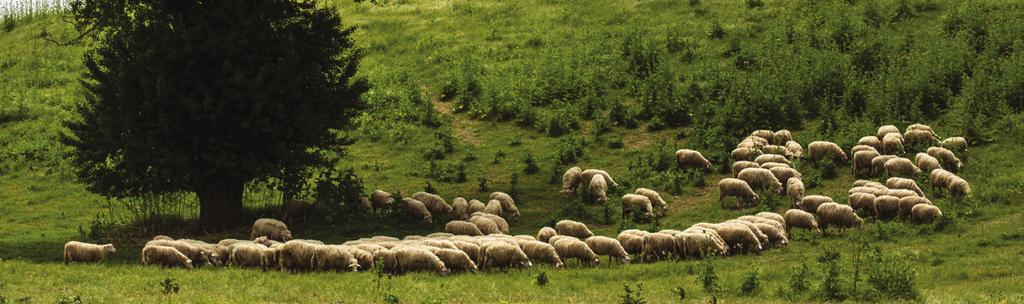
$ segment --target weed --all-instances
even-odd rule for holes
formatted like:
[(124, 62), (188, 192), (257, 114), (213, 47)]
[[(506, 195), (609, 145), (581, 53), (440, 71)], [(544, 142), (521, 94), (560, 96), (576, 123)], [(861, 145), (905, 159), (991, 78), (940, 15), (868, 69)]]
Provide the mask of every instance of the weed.
[(56, 303), (61, 304), (81, 304), (82, 302), (81, 297), (78, 295), (74, 295), (76, 296), (72, 297), (66, 295), (62, 295), (57, 299)]
[(790, 289), (795, 293), (799, 294), (804, 292), (809, 289), (809, 282), (810, 270), (805, 260), (801, 259), (801, 265), (793, 267), (790, 278), (789, 283)]
[(697, 279), (698, 283), (702, 286), (704, 291), (710, 294), (714, 294), (721, 290), (719, 283), (719, 278), (714, 268), (713, 262), (713, 258), (707, 258), (702, 261), (703, 267), (700, 268), (697, 275)]
[(163, 281), (160, 282), (161, 290), (162, 294), (166, 295), (179, 293), (180, 287), (176, 280), (170, 277), (166, 277)]
[(763, 0), (746, 0), (746, 4), (748, 8), (759, 8), (764, 6), (764, 4)]
[(909, 263), (898, 257), (884, 254), (877, 248), (872, 257), (872, 262), (868, 271), (868, 281), (879, 293), (888, 298), (895, 299), (915, 299), (919, 298), (919, 292), (915, 286), (916, 274)]
[(503, 150), (498, 150), (494, 155), (492, 163), (494, 164), (498, 164), (508, 155)]
[(434, 194), (438, 194), (438, 190), (434, 187), (430, 181), (427, 181), (424, 187), (424, 192)]
[(747, 273), (740, 286), (740, 292), (745, 295), (751, 295), (755, 294), (759, 292), (761, 288), (759, 274), (758, 269), (754, 268)]
[(621, 303), (624, 304), (646, 304), (647, 302), (642, 293), (643, 291), (643, 283), (636, 283), (636, 289), (635, 291), (631, 288), (629, 284), (624, 284), (623, 293)]
[(531, 175), (541, 171), (535, 159), (531, 153), (526, 153), (523, 159), (523, 163), (525, 164), (525, 168), (523, 170), (524, 174)]
[(541, 271), (536, 277), (535, 279), (535, 283), (539, 286), (546, 286), (549, 282), (549, 278), (547, 275), (545, 271)]
[(685, 301), (687, 294), (685, 288), (682, 286), (678, 286), (672, 290), (675, 295), (676, 295), (680, 302), (685, 302)]
[(843, 282), (841, 276), (840, 255), (839, 251), (834, 248), (826, 248), (823, 254), (818, 259), (818, 261), (827, 267), (825, 276), (821, 285), (820, 296), (827, 300), (841, 300), (845, 299), (845, 295), (843, 291)]
[(720, 23), (716, 20), (712, 23), (711, 29), (708, 36), (713, 39), (721, 39), (725, 37), (726, 33), (724, 29)]

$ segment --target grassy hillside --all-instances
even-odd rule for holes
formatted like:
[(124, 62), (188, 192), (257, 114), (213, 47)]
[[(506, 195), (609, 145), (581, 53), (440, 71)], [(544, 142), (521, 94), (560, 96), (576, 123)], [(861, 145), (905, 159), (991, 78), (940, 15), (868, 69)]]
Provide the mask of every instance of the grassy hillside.
[[(734, 256), (711, 261), (722, 288), (716, 297), (729, 302), (820, 302), (827, 271), (820, 259), (827, 251), (840, 253), (839, 289), (852, 301), (886, 301), (869, 278), (882, 278), (881, 271), (908, 266), (916, 275), (915, 285), (923, 302), (1024, 302), (1023, 269), (1024, 172), (1015, 166), (1024, 155), (1024, 117), (1018, 114), (1024, 104), (1024, 27), (1018, 19), (1024, 7), (1015, 1), (788, 1), (661, 1), (407, 1), (354, 4), (350, 1), (331, 1), (357, 31), (356, 40), (367, 50), (361, 73), (375, 86), (366, 96), (369, 108), (361, 119), (341, 168), (354, 168), (367, 192), (379, 188), (411, 195), (429, 183), (444, 197), (484, 198), (491, 191), (515, 191), (523, 217), (511, 227), (514, 234), (534, 234), (538, 228), (563, 218), (583, 219), (599, 234), (614, 235), (622, 228), (684, 228), (696, 222), (716, 222), (764, 210), (785, 211), (789, 201), (738, 210), (720, 208), (715, 183), (725, 175), (717, 172), (701, 177), (663, 167), (663, 159), (680, 147), (699, 148), (716, 161), (747, 131), (764, 128), (790, 128), (804, 145), (814, 140), (835, 140), (846, 147), (881, 124), (931, 123), (942, 136), (964, 135), (992, 142), (971, 149), (964, 176), (976, 192), (963, 201), (928, 194), (949, 220), (924, 226), (869, 220), (864, 230), (826, 237), (797, 233), (790, 247), (754, 256)], [(213, 240), (247, 235), (247, 226), (210, 235), (191, 235), (188, 228), (196, 204), (188, 195), (109, 202), (75, 181), (67, 150), (57, 139), (80, 97), (81, 57), (91, 42), (59, 47), (47, 40), (66, 41), (76, 36), (57, 15), (48, 14), (4, 21), (0, 37), (0, 87), (0, 298), (0, 302), (48, 302), (78, 296), (85, 302), (379, 302), (390, 292), (404, 302), (442, 303), (541, 302), (618, 302), (624, 294), (623, 284), (643, 283), (642, 295), (652, 304), (679, 300), (674, 288), (683, 287), (690, 302), (710, 299), (697, 280), (706, 261), (683, 261), (623, 266), (602, 264), (599, 268), (558, 270), (545, 267), (442, 277), (424, 274), (378, 279), (373, 273), (296, 275), (235, 269), (169, 270), (138, 267), (139, 243), (156, 232)], [(607, 169), (626, 188), (649, 187), (671, 195), (669, 215), (656, 223), (623, 224), (615, 207), (606, 223), (603, 208), (559, 198), (556, 179), (570, 166)], [(335, 242), (373, 235), (425, 234), (443, 229), (443, 225), (419, 225), (399, 216), (383, 218), (347, 217), (292, 224), (297, 236)], [(104, 265), (60, 265), (61, 245), (68, 240), (116, 241), (120, 252)], [(834, 178), (824, 179), (819, 169), (800, 163), (813, 193), (829, 195), (843, 202), (853, 179), (844, 165)], [(245, 196), (253, 216), (273, 214), (274, 193), (255, 186)], [(809, 291), (796, 294), (790, 286), (791, 276), (803, 261), (810, 268)], [(131, 225), (137, 214), (157, 210), (169, 218), (160, 226)], [(740, 284), (752, 268), (758, 271), (761, 287), (755, 295), (740, 294)], [(160, 283), (170, 277), (180, 286), (179, 294), (163, 295)], [(525, 173), (529, 157), (540, 167), (536, 174)], [(546, 287), (534, 284), (541, 271), (551, 279)], [(889, 265), (874, 261), (878, 255), (900, 261)], [(895, 283), (876, 279), (879, 286)]]

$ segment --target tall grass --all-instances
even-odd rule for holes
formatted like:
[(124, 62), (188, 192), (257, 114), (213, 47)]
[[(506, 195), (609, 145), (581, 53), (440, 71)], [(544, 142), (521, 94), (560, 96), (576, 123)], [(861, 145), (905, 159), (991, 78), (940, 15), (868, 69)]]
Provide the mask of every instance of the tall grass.
[(9, 19), (30, 18), (52, 13), (64, 11), (70, 7), (70, 0), (0, 0), (0, 19), (5, 20)]

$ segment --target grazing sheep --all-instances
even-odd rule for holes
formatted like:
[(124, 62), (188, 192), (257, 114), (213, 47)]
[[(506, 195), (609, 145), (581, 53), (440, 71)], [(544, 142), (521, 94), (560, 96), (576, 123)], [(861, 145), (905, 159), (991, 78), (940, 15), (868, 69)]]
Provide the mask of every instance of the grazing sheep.
[(773, 219), (770, 219), (753, 215), (746, 215), (744, 216), (739, 216), (736, 220), (749, 222), (750, 223), (758, 223), (771, 225), (785, 232), (785, 225)]
[(599, 175), (594, 177), (591, 181), (589, 185), (589, 193), (593, 199), (594, 198), (597, 203), (603, 203), (607, 201), (607, 194), (608, 186), (606, 180), (601, 176)]
[(382, 210), (388, 208), (394, 204), (395, 200), (390, 193), (378, 189), (373, 191), (370, 196), (370, 200), (374, 210)]
[(507, 217), (511, 220), (516, 220), (520, 215), (519, 211), (513, 199), (509, 194), (502, 192), (494, 192), (490, 194), (490, 199), (499, 201), (501, 206), (502, 212), (502, 217)]
[(898, 203), (899, 207), (899, 216), (902, 218), (909, 218), (911, 215), (913, 207), (917, 205), (922, 204), (932, 205), (932, 202), (926, 198), (922, 197), (918, 197), (908, 197), (900, 198)]
[(712, 164), (699, 152), (694, 150), (682, 149), (675, 152), (675, 156), (677, 161), (677, 164), (680, 169), (688, 169), (695, 168), (705, 170), (709, 170)]
[(827, 196), (819, 195), (807, 195), (801, 199), (798, 205), (802, 210), (809, 212), (816, 212), (816, 211), (820, 205), (825, 203), (834, 202), (832, 198)]
[(141, 259), (141, 263), (146, 266), (154, 264), (164, 267), (179, 267), (189, 269), (193, 269), (193, 261), (176, 249), (172, 247), (155, 245), (146, 245), (142, 250)]
[(630, 260), (629, 255), (618, 240), (609, 237), (601, 236), (593, 236), (586, 239), (585, 242), (592, 250), (596, 255), (606, 255), (612, 258), (618, 259), (622, 264), (629, 264)]
[(698, 231), (692, 231), (690, 229), (674, 236), (675, 247), (674, 252), (678, 257), (693, 258), (702, 258), (706, 256), (724, 255), (728, 253), (728, 248), (725, 242), (715, 230), (697, 227)]
[(581, 265), (591, 267), (599, 265), (599, 258), (586, 243), (576, 238), (568, 237), (564, 238), (558, 239), (553, 245), (558, 255), (565, 261), (569, 259), (577, 259)]
[(555, 224), (555, 229), (558, 235), (563, 235), (575, 237), (581, 239), (585, 239), (590, 237), (594, 235), (588, 228), (586, 225), (580, 222), (569, 220), (561, 220)]
[(400, 273), (416, 271), (421, 271), (434, 272), (440, 275), (446, 275), (451, 272), (440, 259), (432, 252), (426, 249), (417, 247), (401, 247), (391, 250), (389, 254), (385, 256), (385, 265), (387, 265), (386, 259), (392, 254), (397, 262)]
[(423, 223), (428, 224), (432, 224), (433, 216), (424, 203), (414, 198), (403, 198), (402, 200), (404, 209), (408, 214), (415, 218), (419, 218)]
[(94, 263), (102, 262), (107, 254), (116, 254), (116, 249), (113, 244), (106, 244), (100, 245), (74, 241), (69, 241), (64, 246), (64, 252), (63, 256), (64, 264), (68, 264), (71, 262)]
[(646, 261), (655, 261), (669, 258), (675, 251), (675, 242), (673, 234), (660, 233), (648, 233), (643, 236), (643, 245), (640, 256)]
[(783, 163), (788, 165), (792, 164), (785, 156), (777, 154), (762, 154), (755, 158), (754, 162), (758, 163), (759, 165), (770, 162), (779, 163)]
[(899, 134), (900, 132), (898, 128), (893, 125), (885, 125), (878, 128), (877, 135), (878, 138), (882, 138), (887, 134), (894, 133)]
[(500, 242), (493, 242), (485, 246), (481, 263), (483, 268), (490, 268), (494, 267), (505, 268), (523, 268), (532, 266), (530, 259), (519, 246)]
[(773, 137), (776, 144), (781, 144), (786, 143), (793, 140), (793, 136), (791, 132), (788, 130), (783, 129), (775, 132)]
[(882, 195), (875, 198), (875, 206), (878, 218), (881, 219), (886, 220), (894, 218), (898, 216), (900, 208), (899, 206), (900, 198), (894, 196), (886, 195)]
[(312, 203), (304, 200), (297, 200), (293, 199), (285, 201), (282, 205), (282, 221), (289, 221), (298, 218), (304, 218), (305, 216), (313, 207)]
[(424, 192), (417, 192), (412, 195), (412, 199), (413, 198), (423, 203), (427, 208), (433, 215), (449, 215), (453, 213), (453, 208), (441, 197), (435, 194)]
[(733, 224), (740, 224), (745, 226), (753, 232), (756, 237), (763, 248), (767, 247), (770, 241), (768, 236), (763, 232), (753, 223), (748, 221), (734, 219), (723, 222), (726, 224), (732, 223)]
[(264, 236), (263, 237), (259, 237), (253, 240), (253, 243), (255, 243), (263, 245), (268, 247), (272, 247), (282, 245), (285, 243), (273, 240), (271, 240)]
[(734, 161), (748, 161), (752, 160), (758, 156), (762, 153), (759, 149), (751, 147), (739, 147), (731, 151), (730, 155), (730, 159)]
[(566, 198), (571, 197), (575, 195), (575, 189), (576, 189), (581, 177), (582, 171), (581, 167), (572, 167), (566, 171), (563, 175), (562, 180), (562, 188), (560, 192), (561, 195)]
[(953, 172), (958, 172), (963, 168), (963, 164), (959, 158), (951, 151), (945, 148), (939, 147), (931, 147), (927, 149), (927, 154), (938, 159), (942, 167)]
[(455, 197), (452, 202), (452, 215), (457, 219), (467, 219), (470, 213), (468, 212), (469, 208), (469, 203), (465, 198), (461, 197)]
[(962, 155), (967, 152), (968, 144), (967, 140), (963, 137), (951, 137), (944, 139), (940, 142), (940, 146), (956, 153)]
[(285, 243), (278, 254), (279, 269), (291, 271), (306, 271), (315, 269), (314, 258), (320, 248), (325, 246), (297, 240), (292, 240)]
[(478, 270), (477, 266), (467, 253), (462, 250), (441, 248), (437, 249), (429, 250), (433, 253), (440, 259), (447, 269), (451, 271), (466, 272), (474, 272)]
[(935, 169), (941, 168), (941, 165), (938, 159), (926, 153), (918, 153), (915, 157), (915, 163), (918, 168), (925, 172), (930, 172)]
[(792, 178), (788, 180), (786, 187), (786, 195), (791, 198), (795, 201), (801, 200), (805, 195), (805, 189), (804, 184), (801, 179), (797, 178)]
[(564, 263), (553, 245), (540, 241), (527, 241), (520, 244), (520, 247), (530, 260), (531, 262), (544, 263), (551, 265), (557, 268), (564, 267)]
[(920, 204), (913, 206), (911, 212), (911, 219), (912, 223), (916, 225), (920, 224), (929, 223), (942, 216), (941, 210), (937, 207), (933, 205), (925, 204)]
[[(873, 171), (872, 160), (880, 156), (879, 152), (873, 151), (858, 151), (853, 154), (852, 174), (856, 177), (867, 176), (871, 176), (874, 170)], [(869, 173), (866, 175), (863, 173)]]
[(485, 207), (483, 211), (483, 213), (498, 215), (502, 215), (503, 211), (500, 201), (491, 199), (493, 200), (489, 200)]
[(269, 239), (284, 242), (286, 242), (292, 239), (292, 235), (286, 224), (279, 220), (267, 218), (262, 218), (255, 221), (251, 229), (250, 239), (255, 239), (262, 236), (265, 236)]
[(744, 169), (751, 168), (760, 168), (760, 165), (758, 163), (751, 161), (736, 161), (732, 166), (732, 176), (735, 177)]
[(662, 198), (658, 192), (650, 189), (644, 188), (638, 188), (633, 193), (644, 196), (648, 198), (652, 203), (657, 210), (663, 215), (667, 213), (668, 209), (668, 205), (666, 201), (662, 199)]
[(217, 245), (221, 246), (230, 247), (237, 244), (251, 244), (256, 242), (248, 240), (228, 239), (223, 239), (218, 242)]
[(483, 212), (486, 207), (486, 205), (480, 201), (475, 199), (473, 199), (468, 202), (469, 206), (467, 213), (470, 214), (478, 212)]
[(606, 171), (602, 170), (594, 169), (588, 169), (581, 172), (580, 177), (579, 184), (585, 187), (589, 187), (592, 181), (593, 177), (599, 175), (604, 177), (606, 183), (613, 187), (617, 187), (619, 186)]
[(781, 215), (777, 213), (771, 212), (760, 212), (756, 214), (755, 215), (755, 216), (767, 219), (773, 220), (779, 223), (784, 227), (786, 226), (786, 222), (785, 218)]
[(795, 158), (802, 158), (803, 156), (803, 148), (798, 142), (790, 140), (785, 143), (786, 150), (787, 150), (789, 155)]
[(210, 244), (202, 241), (197, 240), (185, 239), (181, 239), (178, 241), (184, 242), (191, 245), (210, 253), (209, 256), (209, 262), (214, 266), (222, 266), (226, 264), (229, 257), (230, 251), (227, 246), (222, 246), (214, 244)]
[(809, 144), (808, 147), (807, 157), (813, 162), (817, 162), (824, 159), (826, 157), (830, 157), (835, 161), (840, 162), (838, 161), (844, 162), (848, 160), (848, 157), (838, 145), (832, 142), (822, 141), (816, 141)]
[(882, 145), (881, 140), (879, 137), (875, 136), (864, 136), (858, 140), (858, 145), (864, 145), (872, 147), (876, 149), (876, 150), (880, 150), (882, 149)]
[(227, 264), (236, 267), (259, 267), (265, 270), (271, 265), (266, 265), (263, 263), (265, 254), (271, 249), (260, 244), (253, 243), (251, 244), (238, 244), (231, 247)]
[(788, 231), (794, 228), (808, 229), (817, 233), (821, 233), (821, 229), (819, 228), (818, 223), (813, 214), (800, 209), (790, 209), (785, 212), (784, 216)]
[(484, 235), (480, 229), (474, 224), (470, 222), (466, 221), (456, 220), (448, 222), (445, 226), (445, 231), (456, 235), (460, 235), (479, 236)]
[(918, 194), (918, 196), (924, 196), (923, 192), (915, 180), (911, 179), (896, 177), (891, 178), (887, 179), (885, 186), (892, 189), (902, 189), (911, 190)]
[(833, 203), (824, 203), (819, 206), (816, 213), (819, 219), (819, 223), (824, 231), (830, 227), (836, 227), (842, 230), (846, 228), (863, 228), (863, 221), (853, 210), (850, 206)]
[(154, 236), (151, 240), (174, 240), (174, 239), (168, 236), (164, 235), (156, 235), (158, 236)]
[(791, 156), (788, 149), (786, 147), (778, 145), (767, 145), (763, 147), (762, 146), (761, 150), (763, 153), (770, 154), (782, 155), (787, 157)]
[(760, 150), (764, 145), (768, 145), (770, 143), (765, 139), (760, 137), (754, 136), (748, 136), (741, 141), (737, 146), (738, 147), (754, 148)]
[(856, 154), (857, 152), (864, 151), (872, 151), (877, 152), (879, 151), (875, 148), (867, 145), (857, 145), (852, 148), (851, 147), (850, 153), (852, 154)]
[(789, 165), (784, 163), (766, 162), (762, 164), (758, 167), (765, 169), (780, 168), (793, 168)]
[(885, 171), (884, 164), (888, 161), (892, 159), (898, 158), (898, 156), (892, 155), (882, 155), (875, 157), (871, 160), (872, 168), (872, 176), (877, 176), (883, 174)]
[(956, 197), (963, 197), (970, 193), (971, 193), (971, 189), (967, 181), (959, 177), (954, 175), (948, 184), (947, 188), (950, 192), (950, 194)]
[(158, 240), (146, 242), (146, 246), (150, 245), (171, 247), (186, 255), (186, 256), (195, 263), (194, 267), (211, 263), (213, 252), (190, 244), (186, 242), (175, 240), (176, 241)]
[(885, 162), (884, 166), (885, 170), (887, 176), (891, 177), (902, 176), (914, 176), (922, 172), (921, 170), (914, 165), (909, 159), (905, 158), (894, 158)]
[(853, 193), (849, 195), (848, 200), (849, 205), (856, 211), (860, 211), (868, 214), (872, 216), (877, 216), (877, 210), (875, 204), (876, 197), (874, 194), (866, 193)]
[(737, 178), (744, 181), (754, 189), (769, 189), (777, 193), (781, 193), (783, 189), (780, 181), (772, 174), (770, 170), (758, 168), (749, 168), (743, 170), (738, 174)]
[(482, 216), (491, 220), (495, 222), (499, 230), (503, 234), (508, 234), (510, 227), (508, 223), (505, 219), (498, 215), (486, 213), (477, 213), (473, 215), (477, 215)]
[(482, 216), (476, 215), (478, 216), (471, 216), (468, 221), (475, 225), (482, 233), (483, 235), (496, 234), (500, 234), (502, 233), (498, 226), (496, 222), (489, 218)]
[(762, 232), (767, 236), (770, 244), (776, 247), (784, 247), (788, 246), (789, 240), (786, 234), (784, 228), (780, 228), (774, 225), (766, 223), (759, 222), (755, 222), (754, 225)]
[(647, 234), (648, 232), (633, 229), (635, 230), (627, 230), (620, 233), (617, 237), (617, 239), (623, 247), (626, 252), (630, 254), (641, 254), (643, 247), (643, 235)]
[[(740, 200), (736, 204), (736, 208), (740, 208), (740, 203), (750, 201), (756, 204), (760, 199), (759, 195), (753, 191), (749, 184), (744, 180), (733, 178), (723, 178), (718, 184), (720, 195), (719, 199), (720, 205), (724, 206), (724, 197), (736, 197)], [(748, 171), (752, 169), (744, 169)]]
[(623, 196), (621, 201), (622, 205), (622, 212), (623, 218), (627, 218), (627, 217), (631, 211), (638, 211), (642, 213), (642, 216), (649, 218), (654, 216), (651, 201), (648, 197), (636, 194), (627, 194)]
[(890, 133), (885, 136), (882, 141), (883, 147), (883, 152), (889, 154), (903, 153), (904, 151), (903, 140), (902, 136), (896, 133)]
[(939, 141), (935, 134), (929, 130), (913, 130), (909, 129), (904, 133), (904, 137), (907, 144), (920, 146), (925, 145), (929, 145), (938, 144)]
[(787, 167), (776, 167), (768, 169), (780, 182), (780, 184), (788, 186), (788, 181), (791, 179), (802, 179), (803, 175), (795, 169)]
[(908, 126), (905, 130), (908, 131), (923, 131), (927, 132), (931, 134), (935, 134), (935, 133), (930, 126), (918, 123), (916, 123)]
[(769, 130), (755, 130), (749, 135), (751, 136), (758, 137), (763, 139), (767, 142), (773, 141), (774, 137), (774, 132), (773, 132)]
[(763, 248), (759, 239), (748, 226), (736, 222), (732, 223), (727, 223), (704, 225), (709, 228), (714, 229), (722, 238), (726, 243), (730, 249), (729, 251), (733, 253), (759, 253)]
[(536, 237), (538, 241), (544, 242), (548, 242), (549, 238), (553, 236), (558, 235), (558, 233), (553, 228), (546, 226), (545, 226), (540, 229), (539, 230)]

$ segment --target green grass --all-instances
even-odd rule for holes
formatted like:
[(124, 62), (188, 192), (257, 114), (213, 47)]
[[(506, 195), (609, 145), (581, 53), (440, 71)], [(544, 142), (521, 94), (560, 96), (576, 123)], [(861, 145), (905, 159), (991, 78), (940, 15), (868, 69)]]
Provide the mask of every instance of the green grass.
[[(789, 11), (807, 7), (800, 1), (766, 1), (764, 7), (750, 10), (743, 1), (703, 1), (695, 8), (682, 1), (389, 1), (382, 7), (335, 0), (347, 23), (359, 26), (357, 41), (367, 49), (361, 74), (380, 84), (397, 74), (408, 76), (415, 91), (447, 121), (456, 146), (439, 164), (454, 164), (470, 153), (478, 159), (466, 162), (467, 182), (443, 183), (427, 177), (428, 164), (422, 153), (433, 144), (433, 130), (410, 123), (395, 124), (406, 135), (371, 136), (370, 132), (353, 132), (358, 142), (349, 148), (345, 166), (354, 167), (368, 191), (379, 188), (411, 195), (430, 181), (444, 197), (483, 198), (491, 191), (509, 191), (511, 174), (519, 173), (521, 221), (512, 224), (513, 234), (534, 234), (540, 227), (571, 215), (564, 210), (569, 203), (558, 197), (558, 186), (547, 182), (560, 141), (572, 136), (588, 141), (583, 157), (571, 165), (606, 169), (621, 182), (650, 188), (654, 178), (629, 179), (629, 162), (665, 143), (668, 150), (699, 145), (699, 126), (652, 131), (615, 126), (600, 138), (591, 134), (596, 121), (584, 119), (571, 134), (553, 138), (531, 127), (451, 111), (457, 102), (438, 102), (441, 84), (453, 61), (463, 56), (475, 58), (485, 71), (484, 85), (493, 86), (520, 72), (533, 72), (549, 60), (560, 65), (566, 56), (595, 61), (581, 69), (598, 74), (594, 79), (608, 83), (601, 101), (634, 103), (624, 84), (617, 84), (618, 51), (624, 34), (640, 27), (660, 46), (670, 30), (693, 40), (697, 59), (687, 63), (676, 54), (665, 58), (670, 68), (684, 71), (732, 66), (732, 59), (720, 55), (730, 48), (730, 40), (759, 41), (780, 18), (790, 18)], [(0, 301), (52, 302), (63, 296), (80, 296), (86, 302), (381, 302), (373, 273), (338, 274), (326, 273), (292, 274), (231, 269), (165, 270), (138, 266), (139, 244), (151, 235), (134, 230), (114, 234), (120, 252), (103, 265), (60, 265), (61, 244), (69, 240), (101, 241), (87, 235), (98, 219), (118, 221), (126, 210), (108, 207), (105, 200), (76, 182), (66, 160), (66, 148), (57, 142), (62, 122), (73, 118), (73, 106), (80, 98), (81, 55), (89, 44), (58, 47), (40, 37), (66, 40), (74, 37), (69, 26), (52, 14), (18, 19), (13, 30), (0, 35), (0, 103), (0, 247)], [(961, 303), (1024, 302), (1024, 246), (1023, 229), (1024, 171), (1016, 167), (1024, 156), (1024, 119), (1019, 114), (985, 126), (997, 131), (992, 144), (972, 148), (964, 175), (976, 192), (963, 202), (929, 196), (955, 224), (946, 231), (931, 233), (905, 223), (880, 224), (869, 220), (865, 230), (821, 238), (799, 233), (790, 247), (754, 256), (735, 256), (714, 260), (722, 289), (717, 298), (730, 302), (816, 302), (825, 269), (816, 260), (829, 247), (841, 252), (842, 280), (852, 301), (883, 301), (864, 280), (867, 263), (861, 264), (861, 281), (851, 290), (858, 240), (868, 240), (871, 246), (908, 263), (917, 274), (916, 285), (924, 302)], [(403, 302), (598, 302), (618, 302), (624, 284), (644, 283), (643, 294), (651, 304), (677, 301), (673, 288), (683, 287), (691, 301), (709, 299), (696, 282), (699, 261), (660, 262), (651, 264), (607, 265), (607, 259), (597, 269), (551, 269), (542, 267), (441, 277), (417, 273), (383, 280)], [(371, 219), (357, 217), (346, 221), (293, 223), (296, 236), (336, 242), (372, 235), (425, 234), (443, 229), (441, 224), (425, 226), (399, 218)], [(705, 187), (689, 187), (670, 199), (670, 214), (659, 222), (660, 227), (681, 229), (697, 222), (716, 222), (763, 210), (763, 205), (745, 210), (721, 209), (714, 184), (724, 175), (707, 175)], [(915, 34), (918, 40), (939, 40), (944, 15), (953, 1), (930, 1), (940, 8), (877, 30), (877, 36)], [(809, 120), (795, 135), (801, 143), (824, 138), (853, 141), (876, 126), (870, 123), (856, 134), (821, 135), (818, 120)], [(807, 192), (843, 199), (853, 179), (844, 165), (838, 176)], [(796, 295), (788, 290), (789, 273), (803, 260), (811, 266), (810, 291)], [(618, 213), (605, 225), (599, 207), (591, 206), (585, 219), (597, 234), (614, 235), (619, 229)], [(758, 267), (762, 288), (756, 296), (742, 296), (739, 286), (751, 267)], [(958, 117), (944, 116), (931, 123), (941, 135), (956, 134)], [(208, 240), (248, 235), (246, 226), (214, 234), (191, 236)], [(170, 276), (182, 286), (179, 295), (162, 295), (159, 283)], [(528, 153), (537, 158), (541, 173), (526, 176), (522, 159)], [(724, 40), (706, 38), (714, 19), (721, 23), (727, 34)], [(534, 284), (538, 272), (545, 271), (551, 282), (542, 288)], [(188, 231), (182, 227), (164, 227), (157, 231), (181, 236)], [(478, 191), (477, 176), (489, 179), (490, 191)], [(880, 241), (878, 227), (889, 230), (890, 237)], [(500, 150), (508, 156), (493, 164), (492, 160)], [(611, 141), (622, 141), (624, 148), (608, 148)], [(556, 106), (538, 105), (543, 114)], [(1013, 6), (1013, 1), (982, 1)], [(898, 1), (882, 1), (885, 10)], [(652, 228), (650, 223), (640, 223), (637, 228)]]

